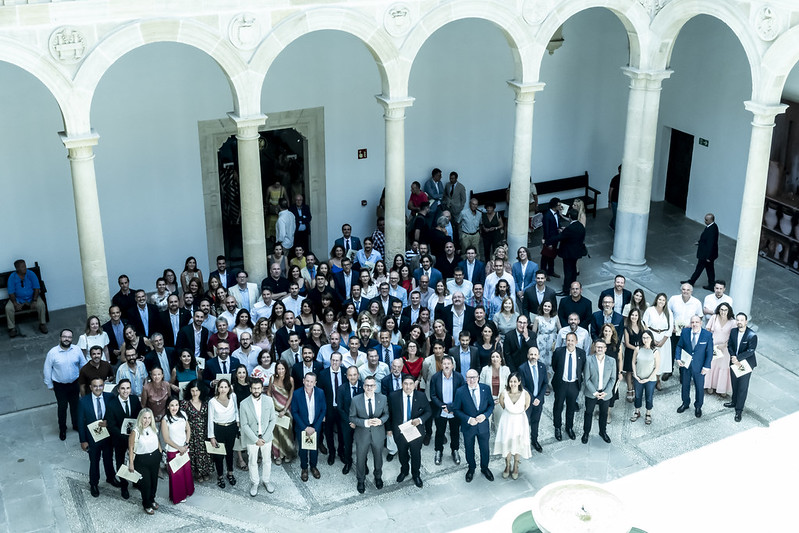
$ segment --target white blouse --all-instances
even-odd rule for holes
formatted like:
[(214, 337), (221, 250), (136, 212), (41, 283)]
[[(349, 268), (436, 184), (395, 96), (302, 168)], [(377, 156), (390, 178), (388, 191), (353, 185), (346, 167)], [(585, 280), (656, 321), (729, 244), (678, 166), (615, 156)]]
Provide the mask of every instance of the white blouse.
[[(90, 335), (84, 334), (80, 335), (77, 345), (82, 350), (83, 350), (88, 358), (88, 350), (94, 346), (100, 346), (104, 348), (110, 343), (109, 338), (106, 332), (101, 330), (101, 333), (97, 335)], [(104, 351), (102, 359), (108, 361), (108, 359)]]
[[(167, 423), (170, 440), (179, 446), (186, 446), (186, 426), (187, 422), (186, 418), (177, 418), (174, 421), (170, 422), (166, 416), (164, 419)], [(167, 443), (166, 446), (166, 451), (171, 452), (176, 452), (180, 450), (174, 448)], [(182, 413), (184, 417), (187, 415)]]
[(240, 421), (235, 393), (231, 392), (227, 408), (215, 398), (212, 398), (208, 404), (208, 438), (215, 438), (214, 428), (214, 424), (227, 424)]
[(136, 436), (134, 448), (134, 453), (137, 455), (149, 454), (158, 450), (159, 444), (159, 440), (156, 432), (152, 427), (145, 428), (140, 434), (138, 427), (133, 430)]

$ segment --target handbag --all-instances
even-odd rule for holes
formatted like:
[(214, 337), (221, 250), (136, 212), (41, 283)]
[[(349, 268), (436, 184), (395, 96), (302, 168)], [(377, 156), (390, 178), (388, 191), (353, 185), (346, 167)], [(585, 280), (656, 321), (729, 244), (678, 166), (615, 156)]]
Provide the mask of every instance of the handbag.
[(557, 250), (555, 246), (551, 245), (543, 245), (541, 253), (542, 257), (551, 258), (553, 259), (557, 257)]

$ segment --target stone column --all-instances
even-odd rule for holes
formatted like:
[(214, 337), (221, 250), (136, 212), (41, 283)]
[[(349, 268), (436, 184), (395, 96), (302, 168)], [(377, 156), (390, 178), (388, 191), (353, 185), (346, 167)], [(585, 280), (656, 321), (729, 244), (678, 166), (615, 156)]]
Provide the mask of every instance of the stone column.
[(96, 315), (103, 321), (107, 320), (110, 303), (110, 294), (105, 250), (95, 172), (93, 147), (98, 144), (99, 136), (95, 133), (83, 136), (69, 136), (61, 131), (60, 137), (68, 152), (72, 177), (78, 239), (87, 316)]
[(756, 276), (759, 242), (764, 206), (767, 178), (775, 116), (782, 113), (787, 109), (787, 105), (766, 105), (750, 101), (746, 101), (745, 108), (754, 114), (744, 188), (731, 283), (731, 296), (734, 301), (736, 312), (750, 313)]
[(646, 71), (625, 67), (623, 71), (631, 80), (630, 87), (619, 199), (613, 253), (605, 266), (612, 273), (646, 276), (650, 270), (646, 263), (645, 254), (650, 204), (661, 85), (662, 80), (670, 77), (672, 70)]
[(241, 117), (229, 112), (229, 116), (237, 125), (237, 148), (238, 156), (241, 220), (244, 264), (251, 281), (258, 283), (268, 275), (265, 234), (263, 200), (258, 139), (259, 135), (258, 128), (265, 123), (267, 117), (263, 115)]
[(384, 108), (385, 130), (385, 215), (386, 261), (389, 262), (396, 254), (405, 252), (405, 231), (406, 227), (405, 218), (405, 142), (404, 131), (405, 109), (413, 104), (414, 99), (410, 97), (398, 98), (388, 98), (378, 95), (377, 100)]
[(515, 257), (517, 249), (528, 244), (529, 214), (529, 203), (533, 122), (533, 109), (536, 92), (543, 90), (545, 83), (520, 84), (514, 81), (507, 82), (515, 93), (515, 123), (511, 178), (511, 194), (508, 207), (508, 220), (507, 239), (510, 257)]

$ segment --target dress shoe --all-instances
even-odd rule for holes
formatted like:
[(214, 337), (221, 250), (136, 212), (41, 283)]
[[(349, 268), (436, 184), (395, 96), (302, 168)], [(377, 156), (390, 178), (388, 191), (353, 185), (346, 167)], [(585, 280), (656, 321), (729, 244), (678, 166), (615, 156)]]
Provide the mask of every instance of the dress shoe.
[(682, 413), (687, 410), (687, 406), (681, 405), (681, 406), (677, 408), (677, 412), (680, 413)]
[(556, 296), (560, 297), (567, 296), (569, 293), (566, 291), (560, 291), (556, 293)]
[(701, 408), (696, 408), (695, 410), (695, 414), (696, 418), (700, 418), (702, 415), (702, 413)]
[(740, 413), (736, 413), (734, 417), (734, 421), (737, 422), (741, 422), (742, 416), (742, 414)]
[(413, 479), (414, 483), (416, 487), (421, 488), (423, 487), (423, 482), (420, 476), (414, 476)]
[(428, 445), (429, 445), (431, 440), (431, 436), (430, 434), (426, 434), (423, 440), (423, 445), (427, 446)]
[(374, 482), (375, 486), (378, 490), (382, 489), (384, 485), (382, 478), (375, 478)]
[(541, 453), (543, 452), (542, 447), (538, 441), (536, 440), (537, 441), (533, 441), (532, 445), (533, 449), (539, 453)]
[(393, 461), (394, 458), (396, 454), (392, 454), (391, 453), (387, 454), (386, 461), (389, 462)]
[(452, 455), (453, 462), (457, 465), (460, 465), (461, 461), (460, 455), (458, 450), (453, 450), (451, 455)]
[(44, 334), (46, 334), (48, 333), (48, 329), (46, 324), (40, 324), (39, 327), (40, 332)]
[(474, 470), (470, 468), (470, 469), (467, 470), (465, 477), (466, 482), (470, 482), (473, 480), (474, 474)]
[(713, 287), (709, 285), (706, 285), (702, 287), (703, 289), (711, 291), (714, 291), (714, 287)]
[(111, 478), (112, 479), (107, 479), (107, 483), (116, 488), (120, 488), (122, 486), (120, 482), (115, 479)]
[(267, 492), (267, 493), (271, 494), (274, 493), (275, 489), (274, 485), (269, 481), (265, 481), (267, 482), (263, 482), (263, 484)]
[(258, 490), (258, 483), (252, 483), (250, 489), (249, 494), (253, 497), (257, 496)]
[(601, 438), (607, 443), (611, 443), (611, 440), (607, 433), (600, 433)]
[(335, 464), (335, 455), (331, 453), (328, 457), (327, 463), (331, 466)]
[(344, 465), (342, 469), (342, 473), (343, 475), (347, 475), (351, 469), (351, 464), (348, 463)]
[(581, 438), (581, 442), (584, 444), (587, 444), (589, 439), (589, 434), (584, 432)]
[(59, 434), (59, 438), (61, 441), (65, 441), (66, 439), (66, 431), (60, 431)]
[(99, 489), (97, 485), (91, 485), (90, 488), (90, 492), (92, 496), (96, 498), (99, 497)]
[(685, 284), (689, 284), (693, 286), (693, 282), (692, 282), (689, 280), (682, 280), (681, 282), (680, 280), (680, 285)]
[(443, 451), (436, 451), (434, 461), (435, 465), (440, 465), (442, 462)]
[(670, 373), (664, 373), (661, 377), (661, 381), (665, 382), (669, 380), (672, 374)]
[(320, 478), (320, 474), (319, 470), (315, 467), (311, 467), (311, 472), (312, 476), (316, 479), (318, 479)]
[(726, 402), (722, 405), (726, 408), (734, 408), (735, 406), (736, 405), (732, 402)]
[(365, 483), (363, 482), (358, 482), (357, 485), (357, 491), (361, 494), (363, 494), (365, 491)]
[(130, 498), (130, 495), (129, 490), (126, 486), (121, 489), (121, 494), (122, 498), (126, 500)]
[(319, 450), (318, 448), (319, 453), (324, 454), (326, 455), (328, 452), (327, 448), (325, 447), (323, 443), (320, 442), (319, 445)]
[(12, 328), (8, 330), (8, 333), (10, 338), (14, 338), (18, 336), (19, 334), (19, 332), (17, 328)]
[(408, 475), (407, 473), (401, 472), (400, 473), (396, 479), (397, 483), (401, 483), (405, 480)]
[(568, 436), (571, 440), (575, 440), (576, 439), (576, 435), (573, 429), (567, 429), (566, 431)]
[(555, 437), (557, 441), (562, 441), (562, 433), (560, 428), (555, 428), (554, 433)]
[(301, 474), (301, 479), (303, 482), (307, 482), (308, 480), (308, 470), (306, 469), (302, 469)]
[(561, 278), (561, 276), (559, 274), (555, 273), (551, 273), (550, 276), (554, 278)]
[(487, 468), (483, 469), (480, 469), (484, 477), (489, 481), (493, 481), (494, 477), (491, 471)]

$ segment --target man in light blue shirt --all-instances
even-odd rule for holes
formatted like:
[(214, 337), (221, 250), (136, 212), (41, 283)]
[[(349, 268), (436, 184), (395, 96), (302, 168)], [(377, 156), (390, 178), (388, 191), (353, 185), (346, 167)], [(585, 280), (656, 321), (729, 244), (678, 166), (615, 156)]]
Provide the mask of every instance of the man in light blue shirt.
[(62, 441), (66, 439), (66, 416), (67, 406), (69, 406), (73, 429), (78, 430), (78, 415), (79, 387), (78, 380), (80, 369), (86, 361), (80, 348), (72, 344), (73, 332), (68, 329), (61, 330), (59, 345), (51, 349), (47, 354), (43, 370), (44, 382), (48, 389), (53, 390), (56, 398), (58, 415), (59, 437)]
[(15, 314), (27, 308), (35, 308), (38, 316), (40, 331), (45, 334), (48, 332), (46, 324), (46, 306), (40, 297), (40, 284), (36, 275), (28, 270), (24, 260), (20, 259), (14, 262), (15, 272), (11, 273), (7, 281), (7, 286), (9, 299), (5, 306), (8, 331), (11, 338), (16, 337), (19, 333), (15, 325)]
[(131, 393), (137, 396), (141, 396), (143, 386), (147, 378), (147, 372), (144, 363), (138, 360), (138, 356), (135, 349), (131, 348), (126, 350), (124, 355), (126, 363), (119, 367), (116, 374), (116, 380), (117, 384), (121, 379), (126, 379), (130, 380), (131, 386)]

